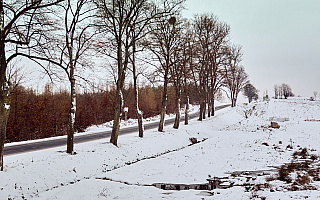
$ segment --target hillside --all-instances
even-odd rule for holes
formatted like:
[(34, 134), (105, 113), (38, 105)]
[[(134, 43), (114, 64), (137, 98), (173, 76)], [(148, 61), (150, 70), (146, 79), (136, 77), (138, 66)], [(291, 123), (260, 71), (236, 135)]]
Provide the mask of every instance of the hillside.
[[(246, 105), (240, 105), (235, 108), (227, 108), (217, 112), (216, 116), (201, 122), (192, 120), (188, 126), (181, 125), (179, 131), (165, 126), (165, 132), (160, 133), (155, 130), (146, 131), (143, 139), (133, 134), (120, 137), (118, 148), (104, 140), (100, 140), (75, 146), (77, 154), (72, 156), (65, 154), (65, 147), (57, 148), (5, 157), (5, 171), (0, 173), (0, 199), (176, 199), (307, 199), (315, 199), (320, 198), (319, 184), (319, 158), (320, 102), (313, 102), (301, 99), (291, 99), (287, 100), (274, 100)], [(163, 190), (154, 186), (187, 185), (206, 184), (209, 177), (222, 182), (213, 190)], [(280, 125), (279, 129), (270, 127), (271, 119)]]

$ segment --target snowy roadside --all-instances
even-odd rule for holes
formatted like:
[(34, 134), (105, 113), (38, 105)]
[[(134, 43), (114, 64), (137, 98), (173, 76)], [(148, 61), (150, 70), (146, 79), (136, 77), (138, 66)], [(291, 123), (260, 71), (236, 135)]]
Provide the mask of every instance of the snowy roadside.
[[(248, 199), (252, 198), (281, 199), (315, 199), (320, 198), (320, 190), (290, 191), (281, 187), (285, 184), (276, 180), (268, 182), (275, 190), (268, 189), (256, 191), (252, 190), (246, 191), (245, 187), (238, 186), (227, 189), (215, 189), (212, 194), (208, 191), (190, 190), (179, 191), (171, 190), (161, 190), (150, 185), (154, 183), (190, 184), (195, 183), (205, 183), (208, 177), (220, 177), (229, 176), (231, 172), (242, 171), (269, 170), (291, 162), (293, 152), (305, 147), (319, 155), (320, 150), (319, 141), (320, 122), (314, 121), (320, 119), (320, 102), (311, 102), (299, 100), (273, 100), (269, 103), (263, 102), (255, 104), (243, 105), (233, 108), (226, 108), (217, 112), (216, 116), (201, 122), (192, 119), (189, 126), (181, 125), (179, 131), (166, 126), (164, 133), (160, 133), (155, 130), (146, 131), (144, 139), (132, 134), (119, 137), (119, 147), (114, 146), (103, 140), (75, 145), (77, 154), (72, 156), (65, 154), (63, 147), (5, 157), (5, 172), (0, 173), (0, 199), (28, 199), (32, 198), (39, 199), (167, 199)], [(270, 117), (289, 118), (289, 121), (279, 122), (280, 129), (272, 129), (268, 127), (270, 123)], [(206, 141), (191, 145), (190, 138), (196, 138), (199, 142), (208, 137)], [(257, 178), (256, 182), (266, 183), (265, 176)], [(246, 182), (244, 177), (239, 177), (239, 183)], [(313, 185), (319, 187), (319, 181), (314, 181)], [(293, 147), (288, 149), (288, 144)], [(245, 110), (248, 118), (245, 118)]]
[[(94, 125), (87, 128), (84, 132), (80, 133), (75, 133), (75, 137), (78, 136), (91, 134), (99, 132), (111, 131), (112, 129), (113, 121), (109, 121), (100, 125)], [(29, 143), (41, 142), (44, 141), (67, 138), (67, 135), (62, 135), (64, 136), (59, 136), (47, 138), (32, 140), (16, 142), (9, 143), (5, 143), (5, 147), (7, 146), (11, 146)], [(130, 127), (137, 126), (138, 122), (137, 123), (137, 119), (129, 119), (126, 121), (122, 120), (120, 123), (120, 127)], [(143, 124), (147, 124), (155, 122), (159, 120), (159, 115), (156, 116), (144, 119), (143, 120)], [(199, 111), (199, 106), (197, 105), (190, 105), (189, 112), (189, 114), (195, 113)], [(166, 114), (165, 116), (165, 120), (175, 118), (175, 114)], [(217, 106), (222, 105), (224, 105), (223, 104), (217, 101), (216, 102)], [(184, 115), (184, 109), (181, 109), (181, 114)]]

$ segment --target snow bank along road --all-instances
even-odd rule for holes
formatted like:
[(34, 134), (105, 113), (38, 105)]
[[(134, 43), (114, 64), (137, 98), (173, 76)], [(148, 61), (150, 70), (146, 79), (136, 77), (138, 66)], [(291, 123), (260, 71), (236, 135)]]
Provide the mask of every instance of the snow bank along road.
[[(6, 146), (4, 149), (4, 154), (5, 156), (10, 155), (40, 150), (66, 145), (66, 138), (58, 138), (56, 139), (48, 140), (36, 142), (20, 144), (18, 145)], [(74, 144), (82, 143), (100, 139), (107, 138), (111, 136), (111, 131), (103, 131), (105, 132), (89, 133), (91, 134), (81, 135), (75, 135)], [(128, 134), (136, 132), (138, 132), (138, 128), (139, 127), (136, 126), (132, 127), (128, 127), (120, 129), (119, 135)], [(144, 129), (147, 130), (152, 129), (157, 127), (159, 122), (155, 122), (151, 123), (148, 123), (144, 124)], [(172, 119), (166, 119), (165, 124), (166, 125), (171, 125), (173, 124), (175, 119), (171, 118)], [(229, 104), (227, 105), (223, 105), (215, 107), (216, 111), (227, 107), (230, 106)], [(198, 112), (190, 114), (189, 119), (193, 119), (198, 117)], [(180, 121), (184, 121), (184, 116), (182, 116)]]

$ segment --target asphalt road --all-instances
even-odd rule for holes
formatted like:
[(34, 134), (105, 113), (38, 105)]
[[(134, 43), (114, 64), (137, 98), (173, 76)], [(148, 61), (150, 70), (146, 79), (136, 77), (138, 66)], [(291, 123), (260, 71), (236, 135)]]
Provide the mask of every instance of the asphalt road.
[[(4, 156), (23, 153), (51, 148), (62, 146), (66, 145), (66, 138), (58, 138), (56, 139), (48, 140), (36, 142), (22, 144), (10, 146), (6, 146), (4, 149)], [(87, 142), (91, 141), (105, 138), (105, 139), (111, 136), (111, 131), (105, 131), (103, 132), (92, 133), (85, 135), (79, 135), (75, 134), (74, 142), (75, 144)], [(139, 127), (135, 126), (133, 127), (129, 127), (120, 129), (119, 134), (120, 135), (133, 133), (138, 132), (138, 128)], [(145, 124), (144, 125), (144, 129), (146, 130), (153, 129), (158, 127), (159, 121), (151, 123)], [(173, 118), (165, 120), (165, 126), (173, 124), (175, 119)], [(189, 119), (193, 119), (198, 117), (199, 113), (198, 112), (189, 115)], [(220, 110), (231, 105), (221, 105), (223, 106), (219, 106), (215, 107), (216, 110)], [(181, 118), (181, 121), (184, 121), (184, 114)]]

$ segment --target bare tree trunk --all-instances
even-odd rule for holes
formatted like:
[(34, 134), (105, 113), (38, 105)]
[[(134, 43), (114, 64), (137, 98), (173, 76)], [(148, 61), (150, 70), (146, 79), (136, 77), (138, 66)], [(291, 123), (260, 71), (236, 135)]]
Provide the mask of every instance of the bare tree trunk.
[(200, 94), (200, 110), (199, 119), (197, 120), (202, 121), (203, 117), (203, 112), (204, 108), (203, 107), (203, 101), (202, 94)]
[(122, 52), (122, 44), (121, 39), (119, 39), (118, 46), (117, 58), (118, 60), (118, 78), (117, 82), (116, 99), (114, 116), (114, 120), (113, 127), (111, 135), (110, 142), (116, 146), (117, 146), (117, 142), (119, 133), (120, 125), (120, 119), (123, 107), (123, 98), (122, 91), (124, 86), (126, 71), (129, 59), (129, 51), (128, 38), (126, 39), (125, 52), (125, 56), (124, 61), (123, 63)]
[(123, 98), (122, 91), (124, 84), (125, 75), (125, 71), (123, 71), (122, 70), (121, 75), (117, 82), (116, 99), (115, 109), (114, 116), (114, 120), (113, 127), (111, 135), (110, 142), (116, 146), (117, 146), (117, 142), (119, 133), (120, 125), (120, 119), (123, 106)]
[(189, 97), (188, 92), (186, 98), (185, 113), (185, 125), (188, 125), (189, 113), (188, 115), (189, 111)]
[(199, 92), (201, 93), (199, 94), (200, 98), (200, 110), (199, 121), (202, 121), (203, 119), (203, 113), (205, 108), (203, 107), (205, 99), (204, 94), (204, 90), (202, 81), (203, 81), (201, 76), (201, 74), (199, 80), (200, 78)]
[(134, 99), (135, 102), (134, 103), (136, 107), (135, 106), (135, 111), (137, 116), (138, 122), (139, 133), (139, 137), (143, 138), (143, 112), (139, 109), (138, 102), (138, 95), (137, 78), (135, 68), (135, 64), (133, 64), (134, 87), (135, 98)]
[(231, 91), (230, 97), (231, 101), (231, 107), (235, 107), (234, 102), (234, 93), (232, 89)]
[(211, 109), (212, 109), (211, 114), (211, 116), (215, 116), (215, 107), (214, 100), (212, 100), (212, 104)]
[[(0, 171), (3, 171), (3, 158), (4, 146), (6, 138), (6, 128), (10, 110), (10, 92), (9, 87), (6, 81), (5, 74), (4, 72), (3, 74), (3, 65), (1, 65), (0, 82)], [(3, 64), (2, 61), (1, 64)]]
[(115, 144), (113, 145), (117, 146), (117, 141), (119, 133), (120, 125), (120, 119), (122, 107), (122, 100), (121, 89), (119, 79), (118, 81), (119, 83), (117, 85), (116, 95), (116, 99), (114, 115), (114, 119), (112, 131), (110, 141), (110, 143)]
[(167, 90), (168, 80), (167, 75), (168, 77), (168, 66), (167, 69), (165, 71), (164, 83), (163, 94), (161, 105), (161, 110), (160, 121), (158, 129), (159, 132), (162, 132), (164, 127), (164, 120), (166, 112), (167, 95)]
[(202, 112), (203, 117), (201, 118), (206, 119), (206, 102), (204, 99), (203, 106), (203, 114)]
[(5, 54), (4, 31), (4, 17), (3, 2), (4, 1), (0, 0), (0, 171), (3, 171), (3, 159), (4, 145), (6, 138), (6, 128), (10, 110), (10, 91), (9, 86), (6, 79), (6, 70), (7, 66)]
[(136, 79), (134, 79), (134, 83), (135, 97), (136, 113), (138, 120), (139, 136), (140, 137), (142, 138), (143, 136), (143, 112), (139, 109), (138, 104), (138, 89), (136, 81)]
[(139, 136), (140, 137), (142, 138), (143, 136), (143, 112), (139, 109), (138, 96), (139, 92), (138, 94), (137, 78), (136, 71), (135, 58), (136, 48), (135, 33), (133, 29), (133, 45), (132, 62), (133, 72), (134, 90), (134, 97), (135, 95), (134, 102), (136, 115), (138, 120)]
[(142, 111), (138, 110), (142, 113), (139, 114), (138, 112), (138, 121), (139, 133), (139, 137), (142, 138), (143, 136), (143, 130), (144, 132), (143, 125), (143, 116)]
[(121, 39), (118, 39), (117, 53), (118, 71), (118, 78), (116, 86), (117, 86), (116, 93), (116, 99), (114, 113), (114, 119), (112, 131), (110, 139), (110, 143), (115, 144), (113, 145), (117, 146), (117, 141), (119, 133), (120, 123), (120, 118), (122, 107), (122, 84), (122, 77), (124, 77), (123, 73), (122, 47), (122, 43)]
[[(209, 84), (210, 86), (209, 81), (209, 77), (207, 77), (207, 94), (206, 98), (207, 96), (208, 110), (207, 117), (210, 118), (211, 114), (211, 110), (212, 94), (212, 83), (210, 88)], [(209, 65), (209, 69), (210, 73), (209, 73), (212, 78), (212, 69), (211, 65)]]
[(236, 105), (236, 100), (234, 96), (232, 99), (232, 103), (231, 107), (235, 107)]
[[(75, 64), (73, 62), (74, 57), (73, 56), (73, 38), (69, 38), (70, 34), (68, 34), (68, 31), (66, 31), (66, 46), (68, 50), (69, 56), (69, 69), (70, 69), (69, 73), (70, 91), (70, 109), (68, 115), (68, 124), (67, 149), (67, 153), (73, 154), (74, 146), (74, 127), (76, 112), (76, 96), (75, 85), (74, 68)], [(66, 29), (67, 30), (67, 26)]]
[(211, 115), (211, 101), (208, 101), (208, 112), (207, 115), (209, 119)]
[(206, 108), (207, 98), (207, 94), (205, 85), (206, 83), (205, 84), (205, 79), (204, 77), (203, 93), (202, 91), (203, 94), (202, 98), (203, 96), (203, 103), (202, 101), (203, 105), (202, 119), (206, 119)]
[(67, 146), (67, 153), (73, 154), (74, 148), (74, 134), (75, 130), (74, 128), (76, 113), (76, 97), (75, 84), (75, 80), (73, 72), (73, 69), (70, 69), (70, 76), (71, 74), (70, 81), (71, 89), (70, 92), (70, 108), (68, 116), (68, 127)]
[(180, 91), (179, 86), (177, 86), (175, 87), (176, 91), (176, 113), (175, 122), (173, 128), (177, 129), (179, 128), (180, 120), (180, 102), (181, 104), (180, 95)]
[(138, 94), (137, 79), (136, 79), (137, 77), (134, 78), (134, 83), (135, 97), (136, 113), (138, 120), (139, 136), (140, 137), (142, 138), (143, 136), (143, 130), (144, 132), (143, 125), (143, 112), (139, 109), (138, 102)]

